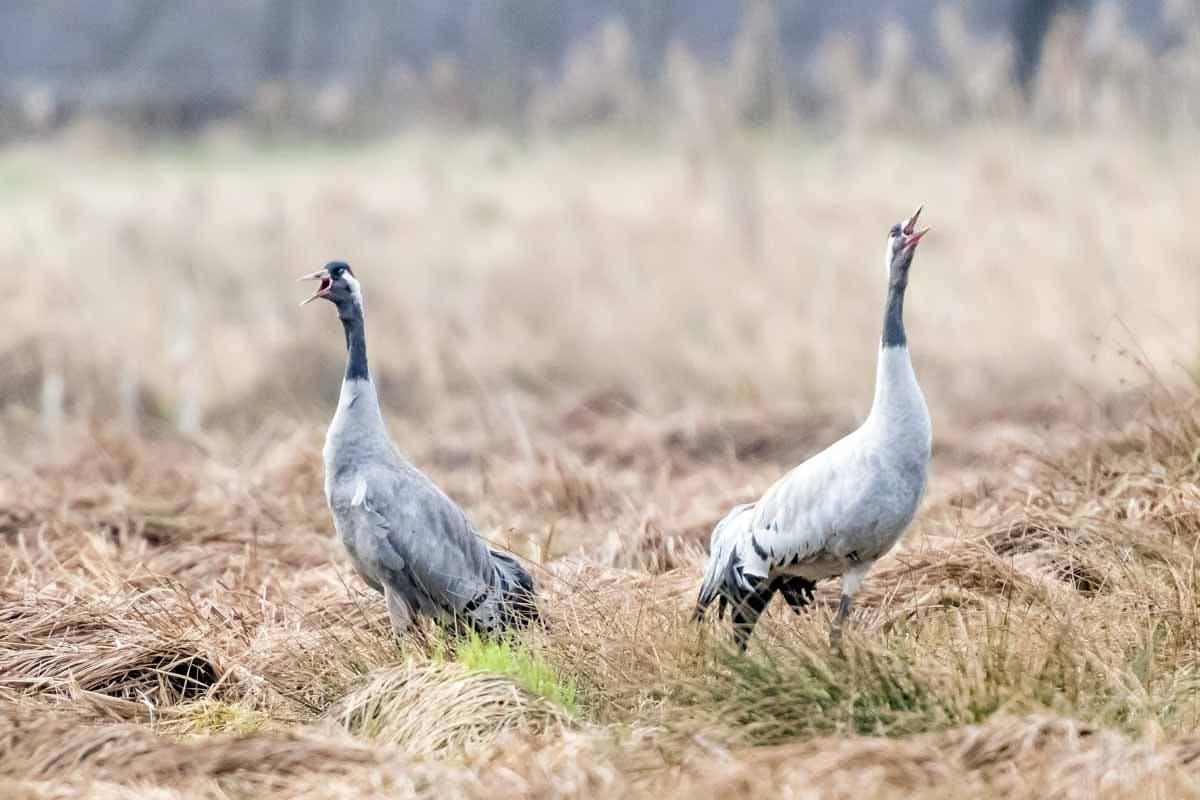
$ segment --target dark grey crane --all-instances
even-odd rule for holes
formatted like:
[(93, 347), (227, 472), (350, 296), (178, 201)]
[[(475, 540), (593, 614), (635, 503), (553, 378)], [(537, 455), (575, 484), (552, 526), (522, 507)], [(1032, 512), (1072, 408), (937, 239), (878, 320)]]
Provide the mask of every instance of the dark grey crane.
[(303, 279), (319, 280), (318, 290), (301, 304), (324, 298), (335, 305), (345, 333), (348, 360), (337, 409), (328, 431), (324, 448), (325, 492), (337, 532), (355, 568), (366, 583), (384, 595), (394, 630), (400, 635), (410, 628), (416, 615), (424, 615), (457, 630), (472, 630), (488, 637), (506, 629), (522, 627), (537, 618), (534, 583), (530, 575), (511, 555), (491, 550), (463, 511), (438, 487), (399, 453), (386, 430), (375, 387), (368, 369), (361, 285), (347, 263), (332, 262)]

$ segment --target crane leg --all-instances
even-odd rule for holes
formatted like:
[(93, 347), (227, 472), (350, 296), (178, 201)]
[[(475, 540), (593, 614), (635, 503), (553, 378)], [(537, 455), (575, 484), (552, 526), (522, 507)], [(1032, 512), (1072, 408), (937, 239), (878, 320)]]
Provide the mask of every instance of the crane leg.
[(846, 594), (842, 594), (838, 610), (833, 620), (830, 633), (830, 643), (833, 650), (840, 653), (841, 652), (842, 632), (843, 625), (848, 616), (851, 604), (851, 597)]
[(754, 589), (731, 601), (731, 618), (733, 625), (733, 632), (735, 643), (740, 651), (744, 652), (747, 648), (747, 642), (755, 627), (759, 618), (769, 603), (775, 591), (775, 585), (765, 579), (761, 579)]
[(849, 614), (853, 597), (871, 566), (873, 562), (869, 561), (863, 562), (855, 561), (851, 567), (846, 570), (842, 577), (842, 590), (841, 599), (838, 610), (833, 620), (830, 635), (830, 643), (833, 650), (841, 654), (842, 636), (842, 628)]

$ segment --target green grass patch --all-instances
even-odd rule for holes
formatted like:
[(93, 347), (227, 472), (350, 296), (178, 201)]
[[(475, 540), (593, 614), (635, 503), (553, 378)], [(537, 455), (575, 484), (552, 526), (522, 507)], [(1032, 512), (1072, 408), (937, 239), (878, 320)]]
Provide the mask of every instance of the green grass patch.
[(750, 657), (737, 653), (722, 654), (723, 679), (709, 686), (704, 702), (719, 709), (723, 721), (737, 725), (754, 744), (772, 744), (815, 735), (846, 734), (871, 735), (908, 735), (952, 726), (961, 722), (961, 710), (943, 696), (930, 676), (923, 674), (918, 663), (901, 650), (891, 653), (869, 650), (847, 653), (847, 660), (833, 655), (826, 649), (789, 648), (766, 657)]
[(577, 712), (577, 693), (575, 679), (560, 677), (551, 665), (518, 641), (508, 637), (491, 640), (482, 639), (478, 634), (472, 633), (455, 643), (452, 659), (448, 654), (449, 649), (444, 643), (435, 648), (434, 657), (438, 660), (453, 660), (469, 670), (499, 674), (510, 678), (519, 686), (532, 694), (545, 698), (559, 705), (573, 713)]
[(1148, 726), (1165, 730), (1179, 726), (1196, 707), (1184, 698), (1189, 681), (1165, 682), (1152, 677), (1154, 634), (1141, 646), (1122, 654), (1117, 642), (1099, 639), (1094, 619), (1080, 632), (1076, 627), (1082, 620), (1057, 625), (1035, 612), (1028, 615), (974, 614), (959, 619), (927, 620), (919, 631), (901, 629), (888, 634), (865, 634), (848, 643), (844, 655), (832, 652), (816, 625), (797, 640), (749, 656), (726, 649), (717, 654), (715, 678), (683, 689), (683, 704), (704, 719), (731, 727), (752, 744), (772, 744), (823, 735), (909, 736), (981, 723), (996, 714), (1050, 713), (1117, 729), (1135, 737)]

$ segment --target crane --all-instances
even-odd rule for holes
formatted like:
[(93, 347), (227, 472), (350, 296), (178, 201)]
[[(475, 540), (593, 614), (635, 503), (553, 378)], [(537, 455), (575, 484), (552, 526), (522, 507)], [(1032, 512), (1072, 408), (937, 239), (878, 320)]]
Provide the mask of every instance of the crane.
[(895, 545), (911, 522), (925, 493), (931, 448), (931, 420), (911, 362), (903, 320), (904, 300), (916, 247), (928, 229), (916, 230), (921, 207), (909, 218), (889, 229), (884, 260), (888, 286), (873, 405), (862, 426), (785, 474), (756, 502), (736, 506), (714, 529), (710, 542), (710, 553), (698, 595), (695, 618), (702, 619), (709, 605), (719, 597), (718, 617), (729, 603), (736, 644), (743, 650), (761, 614), (777, 591), (798, 614), (811, 603), (817, 580), (841, 577), (841, 601), (831, 627), (831, 644), (840, 648), (842, 626), (849, 613), (853, 596), (874, 563)]
[(344, 331), (348, 356), (337, 409), (327, 432), (324, 448), (325, 492), (336, 530), (356, 571), (369, 586), (384, 595), (392, 626), (398, 635), (408, 631), (419, 614), (459, 630), (468, 629), (489, 637), (507, 629), (523, 627), (537, 617), (534, 581), (513, 556), (490, 549), (462, 509), (399, 452), (388, 435), (367, 360), (362, 288), (348, 263), (334, 261), (300, 280), (318, 280), (318, 289), (300, 305), (322, 298), (335, 305)]

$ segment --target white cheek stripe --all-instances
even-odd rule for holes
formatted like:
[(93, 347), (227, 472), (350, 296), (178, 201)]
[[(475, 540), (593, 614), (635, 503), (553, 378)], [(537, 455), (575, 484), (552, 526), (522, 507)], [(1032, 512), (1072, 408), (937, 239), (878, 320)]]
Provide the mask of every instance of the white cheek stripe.
[(361, 311), (363, 308), (363, 304), (362, 295), (359, 282), (357, 280), (353, 275), (346, 273), (344, 277), (351, 291), (353, 298)]

